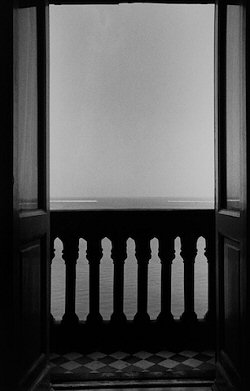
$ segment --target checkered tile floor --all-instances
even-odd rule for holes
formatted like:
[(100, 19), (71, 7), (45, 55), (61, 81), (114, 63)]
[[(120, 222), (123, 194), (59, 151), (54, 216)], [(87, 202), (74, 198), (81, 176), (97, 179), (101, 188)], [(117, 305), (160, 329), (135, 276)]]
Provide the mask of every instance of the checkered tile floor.
[(132, 378), (141, 377), (145, 378), (150, 377), (174, 377), (175, 375), (193, 377), (191, 376), (200, 377), (198, 376), (211, 378), (214, 374), (214, 351), (204, 351), (200, 352), (187, 350), (179, 352), (174, 352), (163, 350), (154, 353), (147, 351), (139, 351), (134, 353), (121, 351), (112, 352), (108, 354), (100, 351), (87, 354), (82, 354), (77, 352), (73, 352), (64, 354), (51, 354), (51, 376), (55, 378), (82, 379)]

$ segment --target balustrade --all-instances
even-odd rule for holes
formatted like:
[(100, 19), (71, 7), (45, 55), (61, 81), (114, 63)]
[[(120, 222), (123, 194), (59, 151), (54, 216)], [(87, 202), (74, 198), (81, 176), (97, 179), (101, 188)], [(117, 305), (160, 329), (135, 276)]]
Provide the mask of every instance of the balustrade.
[(197, 246), (196, 248), (198, 238), (193, 234), (187, 234), (182, 237), (182, 244), (181, 255), (184, 260), (184, 312), (181, 318), (184, 322), (190, 323), (197, 320), (197, 316), (194, 310), (194, 268), (195, 258), (197, 254)]
[(126, 242), (124, 238), (116, 238), (112, 244), (112, 258), (114, 263), (114, 267), (113, 300), (113, 313), (111, 317), (111, 322), (119, 324), (126, 322), (126, 317), (123, 310), (124, 302), (124, 268), (125, 260), (127, 255), (126, 248)]
[(150, 319), (147, 310), (148, 288), (148, 268), (149, 260), (151, 255), (150, 246), (150, 240), (146, 237), (141, 237), (136, 242), (136, 256), (138, 264), (138, 281), (137, 290), (138, 288), (137, 297), (137, 313), (134, 318), (135, 322), (140, 323), (147, 323)]
[[(90, 326), (88, 331), (98, 327), (100, 331), (108, 330), (108, 326), (122, 328), (125, 339), (126, 327), (133, 335), (133, 325), (142, 330), (148, 325), (151, 329), (150, 338), (161, 330), (163, 335), (167, 335), (167, 330), (179, 330), (183, 335), (183, 330), (192, 330), (191, 326), (195, 324), (194, 333), (200, 330), (200, 337), (206, 339), (205, 333), (211, 333), (211, 328), (214, 327), (215, 307), (214, 210), (162, 210), (82, 211), (51, 211), (51, 243), (58, 237), (63, 241), (63, 258), (65, 262), (66, 272), (65, 299), (65, 312), (61, 322), (53, 322), (52, 316), (52, 328), (60, 328), (60, 335), (64, 335), (62, 330), (75, 334), (78, 338), (84, 334), (84, 326)], [(206, 241), (205, 253), (208, 263), (208, 307), (206, 315), (203, 320), (197, 319), (194, 306), (194, 273), (195, 259), (197, 252), (197, 239), (202, 236)], [(113, 261), (113, 310), (110, 321), (104, 321), (100, 311), (100, 264), (102, 257), (102, 240), (106, 236), (112, 243), (111, 257)], [(84, 238), (87, 243), (87, 253), (89, 281), (89, 310), (86, 321), (79, 320), (75, 310), (76, 284), (76, 265), (78, 256), (79, 238)], [(124, 268), (127, 255), (127, 238), (132, 238), (135, 242), (135, 253), (137, 261), (137, 311), (133, 320), (128, 321), (124, 312)], [(156, 321), (150, 319), (148, 312), (148, 269), (151, 256), (150, 240), (157, 237), (159, 244), (158, 253), (161, 263), (161, 308)], [(172, 273), (172, 264), (175, 257), (175, 238), (180, 236), (181, 244), (181, 253), (184, 263), (184, 311), (180, 319), (176, 320), (171, 313)], [(53, 331), (53, 338), (57, 335)]]
[(92, 324), (102, 322), (102, 317), (99, 311), (100, 303), (100, 261), (102, 257), (102, 253), (101, 240), (97, 238), (92, 238), (88, 241), (87, 254), (87, 258), (89, 262), (89, 313), (87, 317), (87, 321)]
[(159, 322), (163, 322), (168, 323), (173, 321), (173, 316), (171, 312), (171, 284), (172, 266), (172, 262), (175, 257), (174, 240), (170, 238), (166, 238), (162, 237), (159, 243), (159, 256), (161, 260), (161, 311), (157, 318)]
[(63, 315), (62, 322), (66, 325), (72, 326), (71, 325), (78, 322), (78, 318), (75, 312), (75, 298), (76, 276), (76, 263), (78, 256), (78, 250), (77, 239), (73, 235), (63, 238), (63, 242), (64, 246), (63, 255), (65, 261), (66, 269), (66, 281), (65, 304), (65, 314)]
[(208, 288), (209, 286), (208, 293), (208, 310), (205, 316), (205, 319), (213, 324), (215, 323), (215, 304), (216, 300), (215, 291), (215, 277), (216, 279), (215, 270), (215, 248), (214, 237), (209, 235), (206, 239), (206, 246), (204, 255), (206, 256), (208, 264)]

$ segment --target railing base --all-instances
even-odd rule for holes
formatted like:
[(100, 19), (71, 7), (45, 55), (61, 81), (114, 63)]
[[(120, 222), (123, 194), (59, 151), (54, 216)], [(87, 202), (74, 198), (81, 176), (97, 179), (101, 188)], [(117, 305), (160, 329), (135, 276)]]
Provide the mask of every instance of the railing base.
[(158, 316), (157, 318), (157, 322), (161, 325), (173, 325), (174, 321), (174, 318), (172, 314), (170, 313), (165, 313), (161, 312)]
[(195, 349), (199, 350), (214, 349), (215, 345), (214, 331), (215, 329), (214, 325), (208, 326), (206, 322), (202, 320), (198, 320), (195, 327), (186, 325), (178, 319), (167, 325), (164, 323), (161, 324), (156, 320), (140, 326), (132, 321), (128, 321), (119, 327), (110, 321), (104, 321), (99, 324), (92, 325), (87, 322), (81, 322), (76, 326), (72, 327), (70, 332), (61, 324), (56, 322), (52, 325), (51, 332), (51, 351), (58, 352), (75, 350), (82, 352), (98, 349), (118, 349), (116, 350), (129, 349), (134, 350), (157, 349), (176, 350)]
[(135, 325), (139, 326), (143, 326), (143, 327), (148, 325), (150, 322), (150, 317), (148, 313), (146, 312), (140, 313), (142, 312), (139, 312), (135, 315), (134, 320)]
[(197, 322), (197, 316), (195, 312), (184, 312), (181, 317), (182, 318), (180, 318), (183, 323), (189, 325), (196, 324)]
[(62, 326), (67, 328), (68, 327), (70, 328), (78, 326), (79, 320), (78, 316), (74, 313), (75, 314), (65, 314), (62, 319)]
[(124, 313), (113, 313), (111, 316), (111, 322), (113, 325), (117, 325), (118, 328), (119, 326), (120, 325), (125, 325), (127, 321), (127, 319)]
[(96, 326), (101, 325), (103, 321), (103, 319), (100, 313), (89, 313), (87, 317), (87, 324), (93, 326), (91, 325)]

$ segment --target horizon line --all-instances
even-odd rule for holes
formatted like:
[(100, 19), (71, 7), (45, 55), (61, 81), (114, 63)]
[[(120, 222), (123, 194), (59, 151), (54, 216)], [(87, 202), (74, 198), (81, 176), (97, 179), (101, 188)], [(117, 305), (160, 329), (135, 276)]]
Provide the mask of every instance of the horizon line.
[(92, 199), (88, 198), (89, 199), (81, 199), (77, 198), (77, 199), (72, 198), (72, 199), (68, 198), (66, 199), (54, 198), (56, 199), (51, 198), (49, 202), (80, 202), (93, 203), (97, 203), (102, 200), (111, 200), (117, 199), (121, 200), (122, 199), (126, 200), (131, 199), (129, 200), (134, 200), (157, 199), (165, 199), (166, 202), (184, 202), (182, 201), (189, 202), (205, 202), (203, 201), (210, 202), (214, 202), (214, 198), (206, 198), (198, 197), (200, 198), (190, 197), (176, 198), (172, 197), (168, 199), (167, 198), (169, 197), (96, 197)]

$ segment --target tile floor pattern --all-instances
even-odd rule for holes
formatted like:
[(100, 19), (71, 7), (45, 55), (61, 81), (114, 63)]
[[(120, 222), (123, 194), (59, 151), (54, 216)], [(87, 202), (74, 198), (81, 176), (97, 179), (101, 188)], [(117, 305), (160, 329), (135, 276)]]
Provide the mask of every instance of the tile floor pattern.
[(125, 378), (134, 377), (139, 374), (141, 378), (147, 374), (164, 375), (178, 373), (190, 373), (190, 371), (197, 376), (201, 373), (210, 373), (214, 371), (214, 351), (204, 351), (200, 352), (188, 350), (177, 352), (163, 350), (154, 353), (147, 351), (140, 351), (133, 353), (122, 351), (111, 352), (108, 354), (100, 351), (87, 354), (82, 354), (77, 352), (73, 352), (64, 354), (51, 354), (50, 360), (51, 368), (51, 375), (57, 377), (71, 375), (71, 379), (75, 375), (85, 378), (109, 378), (125, 376)]

